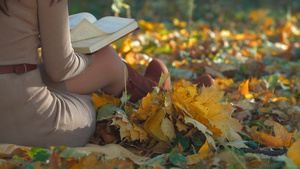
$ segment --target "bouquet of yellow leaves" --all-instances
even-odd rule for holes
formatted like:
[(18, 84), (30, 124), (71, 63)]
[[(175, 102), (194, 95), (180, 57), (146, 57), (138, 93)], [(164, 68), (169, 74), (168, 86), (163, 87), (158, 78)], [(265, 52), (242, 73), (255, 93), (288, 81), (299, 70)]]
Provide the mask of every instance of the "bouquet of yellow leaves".
[[(241, 131), (242, 127), (238, 120), (231, 117), (231, 115), (234, 109), (229, 103), (222, 102), (224, 92), (220, 90), (216, 84), (209, 87), (205, 87), (198, 89), (195, 84), (191, 84), (189, 81), (181, 80), (174, 83), (171, 89), (167, 92), (163, 92), (159, 90), (159, 87), (155, 87), (153, 91), (143, 98), (138, 105), (122, 103), (120, 99), (104, 94), (100, 96), (95, 94), (93, 96), (94, 105), (96, 110), (98, 110), (98, 121), (108, 120), (109, 124), (118, 128), (121, 140), (133, 141), (137, 140), (141, 141), (145, 141), (153, 138), (160, 141), (166, 141), (171, 143), (175, 140), (178, 133), (182, 133), (186, 137), (190, 137), (196, 132), (200, 133), (211, 148), (215, 147), (215, 140), (228, 140), (232, 141), (237, 140), (242, 140), (238, 133)], [(105, 109), (109, 105), (115, 108)], [(104, 117), (103, 114), (109, 114)]]

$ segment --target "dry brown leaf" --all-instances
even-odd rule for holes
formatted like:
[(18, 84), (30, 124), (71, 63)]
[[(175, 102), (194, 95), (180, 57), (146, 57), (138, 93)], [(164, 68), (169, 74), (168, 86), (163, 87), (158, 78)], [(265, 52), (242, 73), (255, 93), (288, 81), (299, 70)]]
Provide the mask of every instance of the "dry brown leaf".
[(180, 132), (183, 131), (183, 132), (187, 131), (188, 127), (185, 123), (181, 122), (181, 120), (176, 120), (176, 126), (179, 132), (180, 130)]
[(191, 154), (193, 155), (188, 155), (186, 156), (187, 162), (188, 165), (192, 165), (197, 163), (201, 161), (202, 160), (204, 160), (202, 159), (206, 157), (204, 155), (196, 154)]
[(172, 121), (171, 121), (166, 117), (162, 119), (161, 125), (161, 129), (163, 133), (167, 136), (169, 141), (173, 141), (175, 139), (176, 135), (174, 125)]
[(124, 114), (117, 114), (111, 117), (112, 122), (111, 125), (115, 125), (116, 127), (120, 128), (120, 135), (121, 139), (123, 139), (125, 138), (130, 141), (139, 140), (143, 140), (148, 139), (148, 135), (147, 132), (136, 124), (131, 122), (128, 120), (126, 115)]
[(18, 155), (20, 157), (27, 157), (28, 155), (29, 150), (30, 152), (30, 147), (18, 146), (11, 144), (0, 144), (0, 158), (9, 158), (15, 156), (13, 155)]
[(150, 148), (151, 152), (156, 153), (169, 153), (172, 149), (173, 148), (171, 144), (168, 142), (164, 141), (160, 141), (156, 144), (154, 144), (156, 145)]

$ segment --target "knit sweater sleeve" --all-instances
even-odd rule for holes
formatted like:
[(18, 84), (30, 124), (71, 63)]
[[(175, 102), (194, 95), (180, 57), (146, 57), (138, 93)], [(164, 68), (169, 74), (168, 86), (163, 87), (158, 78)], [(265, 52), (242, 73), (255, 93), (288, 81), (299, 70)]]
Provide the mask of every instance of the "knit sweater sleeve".
[(68, 0), (62, 0), (59, 2), (55, 2), (51, 5), (51, 0), (37, 0), (38, 4), (38, 16), (40, 35), (42, 51), (42, 55), (43, 61), (46, 71), (49, 75), (52, 80), (56, 81), (60, 81), (68, 79), (73, 77), (83, 72), (87, 67), (93, 60), (93, 58), (82, 54), (75, 53), (72, 47), (70, 37), (70, 32), (68, 14)]

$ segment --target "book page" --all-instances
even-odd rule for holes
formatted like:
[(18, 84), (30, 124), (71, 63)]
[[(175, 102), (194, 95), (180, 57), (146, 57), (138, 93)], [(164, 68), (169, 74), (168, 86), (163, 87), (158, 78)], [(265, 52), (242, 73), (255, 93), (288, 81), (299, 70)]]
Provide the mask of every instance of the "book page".
[(90, 22), (93, 23), (97, 21), (97, 19), (91, 14), (87, 12), (82, 12), (80, 13), (79, 13), (72, 15), (69, 16), (70, 29), (72, 30), (77, 25), (85, 18), (86, 19)]
[(129, 24), (135, 20), (133, 19), (127, 18), (115, 17), (111, 16), (108, 16), (104, 17), (94, 23), (95, 26), (104, 32), (108, 33), (112, 33), (118, 31)]
[(75, 42), (92, 38), (100, 36), (102, 36), (108, 34), (100, 30), (86, 19), (85, 18), (72, 30), (71, 31), (71, 42)]
[(113, 42), (125, 36), (131, 32), (138, 29), (139, 28), (137, 22), (134, 21), (120, 30), (116, 32), (109, 34), (104, 35), (89, 39), (76, 42), (72, 43), (72, 45), (75, 51), (81, 53), (91, 53), (103, 47), (108, 45)]

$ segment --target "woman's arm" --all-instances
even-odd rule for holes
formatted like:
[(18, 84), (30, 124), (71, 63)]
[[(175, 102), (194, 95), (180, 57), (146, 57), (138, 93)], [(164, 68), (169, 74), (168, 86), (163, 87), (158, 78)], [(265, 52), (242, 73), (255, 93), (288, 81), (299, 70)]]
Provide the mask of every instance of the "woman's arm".
[(83, 72), (86, 68), (92, 62), (93, 58), (82, 55), (75, 53), (71, 45), (70, 36), (69, 20), (68, 7), (68, 0), (61, 0), (61, 2), (56, 2), (50, 6), (50, 0), (38, 0), (38, 15), (40, 35), (41, 39), (42, 53), (43, 60), (46, 71), (49, 75), (52, 80), (56, 81), (60, 81), (68, 79), (73, 77)]

